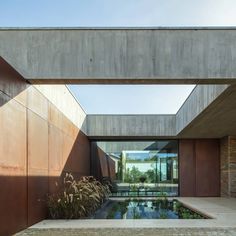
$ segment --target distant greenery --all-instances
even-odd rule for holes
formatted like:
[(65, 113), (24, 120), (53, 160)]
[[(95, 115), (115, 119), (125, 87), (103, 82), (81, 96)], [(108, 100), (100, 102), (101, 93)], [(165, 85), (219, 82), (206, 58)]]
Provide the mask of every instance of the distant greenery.
[(124, 182), (132, 183), (136, 183), (140, 182), (139, 179), (143, 174), (137, 167), (133, 166), (131, 169), (131, 171), (128, 167), (126, 173), (125, 172)]
[(131, 171), (128, 167), (127, 169), (124, 178), (124, 182), (129, 183), (141, 183), (140, 178), (144, 177), (146, 178), (145, 182), (150, 183), (155, 183), (159, 181), (159, 172), (158, 170), (156, 174), (156, 170), (155, 168), (149, 169), (149, 170), (145, 172), (141, 172), (137, 167), (133, 166), (132, 165)]

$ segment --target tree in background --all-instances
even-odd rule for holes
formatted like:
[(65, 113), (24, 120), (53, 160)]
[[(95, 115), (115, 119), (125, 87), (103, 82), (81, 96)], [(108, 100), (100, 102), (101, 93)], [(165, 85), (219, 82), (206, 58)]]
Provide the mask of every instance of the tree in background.
[(131, 171), (128, 167), (125, 174), (124, 182), (132, 183), (136, 183), (140, 182), (139, 178), (144, 175), (143, 174), (137, 167), (136, 167), (134, 165), (131, 169)]

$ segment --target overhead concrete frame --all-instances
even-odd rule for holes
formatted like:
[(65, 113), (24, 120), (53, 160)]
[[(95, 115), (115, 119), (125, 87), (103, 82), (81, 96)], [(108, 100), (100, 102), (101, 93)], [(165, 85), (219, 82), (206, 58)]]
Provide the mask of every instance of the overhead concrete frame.
[(1, 56), (27, 79), (32, 83), (57, 83), (67, 84), (71, 83), (90, 84), (209, 84), (224, 84), (235, 83), (236, 75), (236, 28), (226, 28), (222, 27), (210, 28), (195, 27), (191, 28), (168, 28), (162, 28), (0, 28), (0, 50)]
[[(38, 84), (45, 84), (49, 92), (50, 84), (182, 84), (198, 84), (176, 114), (170, 115), (86, 115), (83, 111), (79, 117), (80, 121), (76, 122), (76, 117), (71, 117), (91, 139), (124, 138), (188, 138), (221, 137), (234, 134), (236, 130), (232, 124), (236, 117), (234, 110), (234, 85), (236, 81), (236, 28), (193, 28), (0, 28), (0, 56), (21, 73), (24, 78), (39, 89), (44, 90)], [(73, 116), (80, 113), (67, 112), (69, 116)], [(227, 116), (227, 123), (219, 123)], [(208, 132), (210, 126), (212, 132)], [(51, 92), (52, 100), (54, 95)]]

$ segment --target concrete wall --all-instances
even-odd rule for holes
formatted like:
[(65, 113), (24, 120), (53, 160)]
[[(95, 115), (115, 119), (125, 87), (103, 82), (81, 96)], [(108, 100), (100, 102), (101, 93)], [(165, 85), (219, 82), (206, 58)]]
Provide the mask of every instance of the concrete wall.
[(54, 83), (70, 83), (74, 82), (85, 83), (229, 83), (234, 81), (236, 77), (236, 41), (235, 43), (236, 32), (236, 28), (141, 28), (101, 29), (97, 28), (80, 29), (76, 28), (72, 29), (58, 28), (45, 29), (0, 29), (0, 54), (26, 78), (33, 82)]
[[(56, 191), (55, 181), (60, 181), (65, 172), (70, 172), (77, 177), (90, 174), (90, 145), (88, 139), (84, 133), (50, 101), (37, 89), (29, 84), (14, 70), (3, 60), (0, 57), (0, 165), (0, 184), (1, 188), (0, 199), (0, 235), (6, 236), (25, 228), (45, 218), (47, 214), (46, 205), (46, 195), (50, 192)], [(67, 104), (72, 108), (74, 104)]]
[(175, 136), (175, 115), (87, 115), (86, 121), (87, 125), (87, 135), (92, 138), (120, 137), (132, 137), (136, 138), (145, 137), (162, 137)]

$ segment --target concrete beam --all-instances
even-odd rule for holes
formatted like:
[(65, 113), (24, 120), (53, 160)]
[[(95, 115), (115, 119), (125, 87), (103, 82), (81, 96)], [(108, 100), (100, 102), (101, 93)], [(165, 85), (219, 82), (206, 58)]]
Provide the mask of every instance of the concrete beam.
[(28, 80), (32, 83), (56, 83), (107, 84), (184, 84), (188, 83), (199, 84), (225, 84), (234, 83), (236, 78), (236, 28), (53, 28), (23, 29), (14, 29), (0, 28), (0, 55), (7, 61)]
[(176, 129), (175, 120), (175, 115), (87, 115), (86, 119), (87, 129), (87, 134), (90, 138), (95, 139), (104, 139), (111, 138), (109, 139), (119, 138), (117, 139), (124, 138), (130, 138), (137, 139), (144, 138), (161, 137), (171, 137), (175, 136), (176, 132), (175, 127)]

